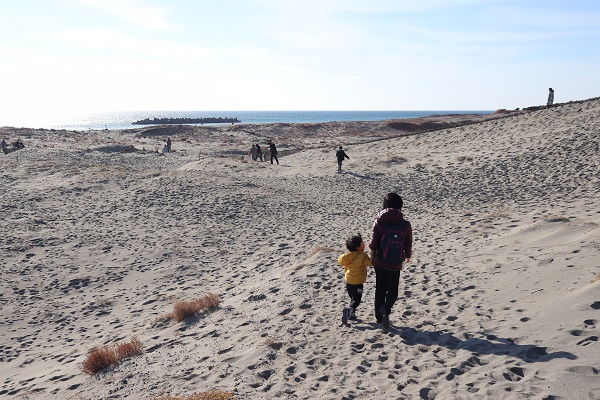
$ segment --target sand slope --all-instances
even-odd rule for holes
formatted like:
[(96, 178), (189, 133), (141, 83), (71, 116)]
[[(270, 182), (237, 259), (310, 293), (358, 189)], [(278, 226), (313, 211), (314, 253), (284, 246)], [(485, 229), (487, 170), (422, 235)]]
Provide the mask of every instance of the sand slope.
[[(600, 101), (595, 99), (455, 128), (349, 146), (343, 174), (337, 174), (333, 147), (307, 149), (281, 158), (279, 166), (233, 158), (198, 156), (204, 139), (173, 140), (179, 151), (162, 158), (153, 154), (100, 152), (93, 149), (112, 142), (152, 147), (158, 139), (115, 133), (90, 133), (64, 141), (32, 134), (24, 150), (0, 156), (2, 175), (0, 242), (2, 277), (0, 284), (0, 396), (8, 398), (105, 399), (184, 395), (211, 389), (231, 390), (238, 399), (374, 399), (600, 399), (600, 263), (600, 182), (598, 170), (600, 139)], [(414, 226), (414, 258), (402, 276), (400, 295), (387, 332), (379, 328), (373, 316), (374, 273), (369, 273), (358, 321), (347, 326), (340, 325), (341, 311), (347, 300), (337, 259), (347, 235), (360, 231), (368, 240), (372, 222), (386, 191), (399, 191), (405, 200), (405, 214)], [(90, 348), (130, 338), (135, 335), (143, 342), (146, 352), (90, 378), (79, 370)], [(172, 311), (174, 301), (197, 298), (207, 293), (216, 293), (223, 299), (219, 310), (179, 323), (161, 323), (159, 317)], [(259, 133), (249, 138), (233, 138), (245, 145), (260, 139)], [(230, 139), (210, 138), (215, 146)]]

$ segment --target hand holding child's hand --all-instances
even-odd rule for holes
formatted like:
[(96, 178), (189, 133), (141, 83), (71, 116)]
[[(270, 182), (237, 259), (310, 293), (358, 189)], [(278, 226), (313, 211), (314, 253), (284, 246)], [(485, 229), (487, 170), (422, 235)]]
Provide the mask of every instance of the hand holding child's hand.
[(410, 262), (410, 258), (406, 258), (405, 261), (406, 265), (407, 264)]

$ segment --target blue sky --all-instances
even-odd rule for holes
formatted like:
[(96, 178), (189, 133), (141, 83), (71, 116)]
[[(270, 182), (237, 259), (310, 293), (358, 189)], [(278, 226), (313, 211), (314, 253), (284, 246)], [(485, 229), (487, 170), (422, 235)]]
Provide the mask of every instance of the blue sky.
[(600, 1), (459, 0), (297, 0), (223, 0), (201, 1), (163, 0), (3, 0), (0, 16), (0, 114), (11, 115), (39, 113), (57, 114), (94, 111), (169, 110), (490, 110), (545, 104), (549, 86), (556, 90), (556, 102), (600, 97)]

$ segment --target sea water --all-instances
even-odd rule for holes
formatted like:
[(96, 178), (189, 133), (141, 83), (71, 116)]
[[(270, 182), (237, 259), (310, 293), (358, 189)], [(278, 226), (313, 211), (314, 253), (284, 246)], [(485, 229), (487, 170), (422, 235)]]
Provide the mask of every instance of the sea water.
[(244, 124), (273, 123), (305, 123), (363, 121), (375, 121), (425, 117), (435, 115), (458, 114), (490, 114), (494, 111), (458, 111), (439, 110), (435, 111), (146, 111), (93, 113), (65, 116), (52, 116), (38, 117), (33, 115), (15, 120), (8, 119), (0, 116), (0, 126), (7, 126), (31, 128), (78, 130), (124, 129), (139, 128), (141, 125), (132, 125), (133, 122), (147, 118), (206, 118), (210, 117), (237, 118)]

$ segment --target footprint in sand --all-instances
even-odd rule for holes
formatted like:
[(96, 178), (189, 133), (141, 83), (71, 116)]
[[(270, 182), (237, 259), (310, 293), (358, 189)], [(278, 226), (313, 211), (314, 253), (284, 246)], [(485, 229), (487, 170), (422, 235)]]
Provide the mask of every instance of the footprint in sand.
[(578, 342), (577, 341), (577, 345), (583, 346), (587, 346), (594, 343), (598, 342), (599, 339), (598, 336), (590, 336)]

